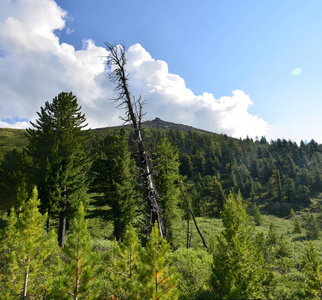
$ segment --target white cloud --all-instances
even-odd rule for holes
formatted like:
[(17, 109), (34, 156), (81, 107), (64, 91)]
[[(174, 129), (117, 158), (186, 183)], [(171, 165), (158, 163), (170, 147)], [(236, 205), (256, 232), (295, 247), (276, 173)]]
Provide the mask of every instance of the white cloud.
[[(123, 115), (123, 111), (115, 108), (116, 104), (108, 100), (113, 97), (114, 86), (108, 79), (104, 64), (104, 60), (108, 53), (105, 48), (96, 46), (92, 40), (85, 40), (81, 50), (77, 50), (71, 45), (64, 43), (60, 43), (56, 30), (70, 30), (66, 24), (67, 12), (63, 11), (53, 0), (5, 0), (0, 15), (0, 82), (0, 118), (4, 120), (9, 119), (24, 119), (35, 120), (37, 111), (44, 105), (45, 101), (49, 101), (61, 91), (72, 91), (76, 94), (92, 128), (120, 124), (119, 115)], [(159, 60), (154, 60), (148, 52), (139, 44), (135, 44), (128, 49), (127, 53), (128, 63), (127, 67), (130, 74), (130, 86), (134, 95), (141, 95), (147, 102), (145, 109), (147, 113), (146, 119), (152, 119), (157, 116), (165, 120), (181, 123), (216, 132), (225, 133), (236, 137), (248, 135), (252, 137), (266, 134), (267, 124), (263, 119), (248, 112), (249, 108), (253, 103), (249, 97), (242, 91), (233, 91), (232, 95), (215, 99), (212, 94), (195, 95), (185, 84), (184, 79), (177, 75), (169, 73), (167, 63)], [(26, 126), (26, 122), (21, 122), (14, 125), (0, 121), (0, 127)]]

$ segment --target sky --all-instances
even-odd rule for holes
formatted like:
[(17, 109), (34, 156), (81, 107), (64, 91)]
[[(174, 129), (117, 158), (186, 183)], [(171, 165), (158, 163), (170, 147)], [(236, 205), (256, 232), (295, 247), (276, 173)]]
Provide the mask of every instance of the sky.
[(151, 120), (157, 117), (167, 121), (183, 124), (239, 138), (266, 136), (267, 140), (280, 138), (298, 142), (302, 140), (322, 142), (322, 30), (322, 1), (318, 0), (198, 0), (120, 0), (116, 1), (106, 0), (0, 0), (0, 127), (17, 128), (30, 127), (30, 121), (36, 121), (38, 110), (62, 91), (71, 91), (76, 95), (91, 128), (120, 125), (125, 112), (110, 100), (114, 95), (114, 86), (109, 77), (105, 64), (108, 54), (104, 42), (116, 43), (123, 42), (126, 46), (127, 66), (132, 94), (146, 100), (144, 120)]

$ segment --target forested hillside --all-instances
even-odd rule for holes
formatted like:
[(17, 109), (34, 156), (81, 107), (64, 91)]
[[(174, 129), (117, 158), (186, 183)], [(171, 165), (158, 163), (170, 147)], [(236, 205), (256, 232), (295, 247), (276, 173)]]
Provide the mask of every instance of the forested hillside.
[(70, 93), (62, 93), (50, 103), (46, 103), (32, 129), (25, 131), (0, 129), (1, 150), (0, 183), (1, 224), (0, 241), (0, 299), (255, 299), (317, 299), (322, 296), (321, 257), (322, 244), (320, 234), (322, 218), (322, 146), (313, 141), (297, 143), (285, 140), (267, 141), (264, 136), (257, 139), (238, 139), (156, 119), (142, 124), (142, 134), (151, 164), (151, 173), (157, 193), (164, 229), (162, 237), (157, 223), (151, 224), (151, 213), (143, 187), (139, 152), (133, 131), (129, 126), (89, 130), (83, 128), (86, 121), (78, 106), (76, 97)]

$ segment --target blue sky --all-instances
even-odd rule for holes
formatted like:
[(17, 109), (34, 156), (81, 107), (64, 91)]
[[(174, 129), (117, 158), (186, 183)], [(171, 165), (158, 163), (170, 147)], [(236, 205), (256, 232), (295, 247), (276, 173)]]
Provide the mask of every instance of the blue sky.
[[(130, 49), (129, 70), (133, 76), (132, 85), (134, 94), (142, 94), (147, 100), (147, 118), (152, 119), (157, 116), (164, 119), (238, 137), (262, 135), (275, 139), (279, 137), (296, 141), (314, 139), (322, 144), (322, 120), (320, 116), (322, 105), (322, 1), (261, 1), (257, 0), (195, 1), (190, 0), (134, 1), (85, 1), (67, 0), (61, 1), (39, 0), (2, 0), (4, 9), (0, 13), (0, 49), (3, 54), (0, 58), (0, 77), (5, 88), (0, 87), (0, 126), (26, 127), (26, 119), (33, 120), (40, 107), (62, 90), (73, 90), (83, 107), (92, 127), (97, 127), (117, 124), (121, 111), (114, 109), (107, 99), (111, 94), (112, 86), (99, 58), (105, 55), (104, 42), (122, 41)], [(33, 43), (28, 44), (18, 32), (18, 22), (22, 28), (38, 28), (25, 32)], [(23, 59), (23, 66), (18, 65)], [(33, 15), (40, 19), (35, 21)]]

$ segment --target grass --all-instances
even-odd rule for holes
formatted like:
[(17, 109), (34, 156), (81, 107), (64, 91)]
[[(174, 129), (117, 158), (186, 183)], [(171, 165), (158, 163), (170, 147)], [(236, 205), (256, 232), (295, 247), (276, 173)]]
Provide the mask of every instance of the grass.
[(0, 128), (0, 151), (4, 153), (15, 148), (21, 149), (26, 146), (28, 141), (26, 135), (25, 137), (26, 130), (22, 129), (18, 129)]

